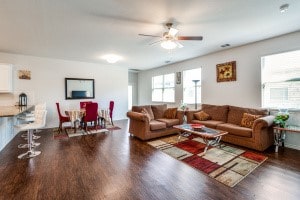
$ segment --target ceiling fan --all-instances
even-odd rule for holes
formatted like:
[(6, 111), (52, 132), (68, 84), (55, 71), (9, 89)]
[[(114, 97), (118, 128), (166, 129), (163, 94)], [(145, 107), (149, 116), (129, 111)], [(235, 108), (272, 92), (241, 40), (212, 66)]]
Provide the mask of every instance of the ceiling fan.
[(166, 27), (168, 28), (168, 31), (163, 33), (163, 34), (164, 35), (160, 36), (145, 34), (137, 34), (141, 36), (157, 37), (162, 39), (149, 44), (152, 45), (161, 42), (161, 46), (166, 49), (172, 49), (177, 48), (175, 47), (181, 48), (184, 46), (177, 41), (180, 40), (201, 40), (204, 38), (201, 36), (177, 36), (178, 30), (172, 27), (174, 25), (171, 23), (166, 23)]

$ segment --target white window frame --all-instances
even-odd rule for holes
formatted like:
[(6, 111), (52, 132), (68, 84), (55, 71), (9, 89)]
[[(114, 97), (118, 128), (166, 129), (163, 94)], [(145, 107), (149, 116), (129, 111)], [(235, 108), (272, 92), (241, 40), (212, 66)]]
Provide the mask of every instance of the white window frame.
[(285, 109), (300, 110), (300, 50), (295, 50), (297, 51), (292, 51), (283, 53), (265, 56), (261, 58), (261, 95), (262, 107), (266, 108), (275, 109)]
[(202, 90), (201, 92), (202, 86), (201, 88), (202, 82), (201, 78), (202, 76), (202, 67), (198, 68), (185, 70), (183, 72), (183, 103), (188, 104), (195, 104), (195, 83), (191, 80), (199, 80), (199, 82), (197, 82), (197, 104), (201, 104), (202, 100)]
[[(170, 103), (174, 103), (175, 101), (175, 73), (171, 73), (167, 74), (155, 76), (152, 77), (152, 102), (159, 102)], [(172, 98), (174, 99), (172, 101), (168, 101), (164, 99), (164, 94), (166, 89), (173, 89), (173, 92), (174, 94)], [(171, 84), (172, 86), (167, 87), (165, 84), (165, 77), (170, 75), (173, 75), (173, 83)], [(160, 87), (155, 87), (154, 84), (154, 79), (158, 77), (159, 77), (162, 76), (162, 86)], [(154, 96), (153, 95), (155, 91), (156, 90), (161, 90), (162, 94), (161, 92), (161, 99), (158, 100), (154, 100)]]

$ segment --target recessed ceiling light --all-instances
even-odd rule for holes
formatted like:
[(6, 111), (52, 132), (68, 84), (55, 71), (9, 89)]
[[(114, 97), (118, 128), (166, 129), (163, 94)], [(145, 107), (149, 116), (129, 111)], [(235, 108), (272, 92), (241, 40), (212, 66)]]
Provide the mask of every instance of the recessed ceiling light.
[(289, 4), (285, 4), (281, 5), (279, 9), (281, 13), (283, 13), (287, 11), (289, 7)]
[(231, 45), (229, 44), (225, 44), (221, 45), (222, 48), (229, 47)]
[(122, 59), (122, 57), (114, 54), (108, 54), (103, 56), (102, 55), (102, 59), (104, 59), (109, 63), (115, 63)]

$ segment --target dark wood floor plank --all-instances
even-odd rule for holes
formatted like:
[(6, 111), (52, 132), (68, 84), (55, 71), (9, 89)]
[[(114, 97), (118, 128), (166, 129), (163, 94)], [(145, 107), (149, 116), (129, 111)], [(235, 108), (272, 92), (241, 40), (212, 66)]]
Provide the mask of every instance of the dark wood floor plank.
[(199, 171), (165, 154), (136, 138), (129, 136), (127, 119), (115, 123), (123, 129), (113, 131), (107, 134), (103, 133), (78, 137), (54, 140), (50, 129), (38, 133), (43, 136), (37, 141), (42, 144), (36, 149), (43, 152), (38, 157), (30, 159), (20, 160), (16, 157), (26, 150), (18, 149), (17, 144), (26, 143), (18, 134), (0, 153), (0, 199), (80, 199), (190, 199), (282, 199), (300, 199), (300, 151), (286, 148), (274, 153), (273, 147), (263, 153), (270, 158), (232, 189), (218, 182)]

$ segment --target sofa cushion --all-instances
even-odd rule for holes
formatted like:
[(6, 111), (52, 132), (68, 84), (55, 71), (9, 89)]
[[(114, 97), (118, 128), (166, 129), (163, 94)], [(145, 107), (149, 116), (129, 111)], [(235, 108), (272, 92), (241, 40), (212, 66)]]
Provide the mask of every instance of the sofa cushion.
[(241, 121), (241, 126), (244, 127), (251, 128), (251, 130), (255, 120), (263, 116), (259, 115), (253, 115), (248, 113), (244, 113)]
[(151, 120), (155, 119), (154, 118), (154, 116), (150, 105), (145, 105), (141, 106), (132, 106), (132, 111), (136, 112), (140, 112), (140, 114), (143, 108), (149, 113)]
[(201, 124), (210, 128), (216, 128), (218, 124), (221, 124), (225, 122), (212, 120), (203, 121), (197, 120), (195, 119), (190, 122), (196, 124)]
[(221, 121), (226, 122), (227, 121), (228, 109), (228, 105), (218, 105), (202, 104), (202, 110), (210, 116), (212, 120)]
[(152, 131), (156, 130), (165, 129), (167, 127), (166, 124), (166, 123), (155, 120), (151, 120), (150, 123), (150, 130)]
[(244, 113), (247, 113), (255, 115), (259, 115), (266, 116), (268, 112), (267, 111), (266, 109), (256, 109), (246, 108), (231, 106), (229, 106), (228, 118), (227, 123), (229, 123), (239, 125), (241, 124), (241, 121)]
[(163, 116), (164, 118), (171, 119), (175, 119), (176, 117), (177, 112), (177, 108), (167, 108), (164, 113)]
[(155, 119), (163, 118), (164, 113), (167, 108), (167, 104), (164, 104), (160, 105), (151, 105), (151, 108), (153, 112), (154, 118)]
[(179, 119), (174, 119), (160, 118), (162, 119), (157, 119), (157, 121), (158, 121), (166, 123), (167, 128), (168, 127), (171, 127), (175, 125), (179, 125), (180, 122)]
[(252, 129), (244, 127), (242, 127), (238, 125), (226, 123), (222, 123), (224, 124), (218, 124), (216, 128), (216, 129), (220, 130), (227, 131), (229, 134), (238, 136), (251, 138), (252, 136)]
[(210, 116), (206, 113), (203, 111), (198, 112), (194, 113), (194, 117), (198, 120), (203, 121), (210, 119)]

